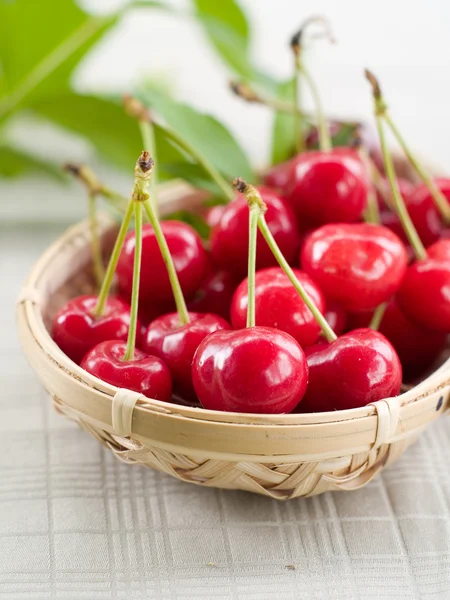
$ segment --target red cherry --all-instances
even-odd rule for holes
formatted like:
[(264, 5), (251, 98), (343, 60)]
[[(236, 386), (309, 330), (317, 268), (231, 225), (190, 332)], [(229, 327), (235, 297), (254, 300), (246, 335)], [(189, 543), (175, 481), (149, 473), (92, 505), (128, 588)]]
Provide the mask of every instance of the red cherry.
[[(277, 266), (257, 271), (255, 281), (256, 313), (256, 321), (258, 325), (275, 328), (288, 333), (303, 347), (313, 344), (318, 338), (321, 332), (320, 327), (283, 270)], [(234, 295), (231, 307), (231, 321), (234, 328), (239, 329), (246, 327), (246, 321), (248, 301), (248, 281), (246, 278), (238, 287)], [(325, 309), (325, 300), (323, 294), (310, 277), (298, 269), (294, 269), (295, 275), (300, 282), (311, 299), (322, 313)]]
[(400, 391), (402, 372), (400, 360), (390, 342), (381, 333), (368, 329), (358, 329), (342, 336), (330, 344), (321, 343), (310, 347), (306, 350), (310, 376), (308, 388), (304, 399), (300, 407), (302, 412), (321, 412), (356, 408), (381, 399), (397, 395)]
[(333, 301), (327, 302), (327, 304), (324, 316), (331, 328), (338, 337), (343, 334), (346, 329), (348, 318), (348, 314), (340, 305)]
[(407, 265), (407, 256), (405, 248), (400, 239), (386, 227), (370, 224), (362, 223), (358, 224), (332, 224), (323, 226), (310, 235), (303, 247), (301, 255), (301, 266), (316, 282), (327, 298), (335, 300), (346, 310), (355, 312), (373, 309), (391, 297), (400, 287)]
[(307, 152), (298, 156), (291, 175), (291, 183), (286, 196), (287, 200), (291, 203), (301, 223), (306, 222), (317, 226), (328, 223), (350, 223), (360, 221), (367, 202), (368, 184), (365, 166), (355, 150), (347, 148), (337, 148), (327, 152), (319, 151)]
[(205, 221), (210, 228), (215, 227), (220, 221), (226, 208), (226, 205), (216, 205), (208, 208), (204, 215)]
[(397, 296), (399, 306), (405, 314), (419, 326), (435, 331), (450, 333), (450, 262), (448, 258), (450, 254), (450, 240), (441, 240), (427, 250), (428, 256), (424, 259), (416, 262), (409, 266)]
[[(221, 269), (231, 272), (239, 279), (245, 277), (247, 272), (248, 234), (248, 208), (246, 200), (240, 195), (226, 207), (220, 222), (212, 231), (210, 241), (213, 262)], [(295, 259), (299, 246), (299, 235), (292, 209), (273, 190), (263, 187), (258, 187), (259, 191), (263, 200), (267, 206), (265, 217), (269, 227), (276, 241), (288, 262), (292, 263)], [(257, 246), (257, 269), (277, 265), (276, 260), (260, 233), (258, 231)]]
[[(414, 185), (410, 181), (406, 179), (401, 177), (397, 177), (397, 182), (401, 196), (404, 198), (405, 202), (407, 202), (411, 193), (412, 193), (414, 189)], [(392, 197), (392, 193), (390, 189), (389, 181), (384, 177), (381, 182), (385, 193), (392, 204), (394, 204)], [(377, 201), (379, 206), (381, 210), (386, 210), (386, 203), (384, 199), (378, 190), (376, 191)]]
[(274, 166), (268, 171), (264, 177), (264, 183), (271, 188), (278, 190), (281, 194), (285, 194), (288, 190), (292, 181), (296, 163), (300, 160), (302, 155), (297, 155), (289, 160)]
[[(167, 221), (160, 223), (171, 253), (183, 292), (186, 297), (191, 297), (200, 284), (208, 267), (208, 257), (200, 238), (193, 228), (189, 225), (178, 221)], [(143, 226), (143, 238), (142, 261), (140, 284), (140, 300), (149, 301), (153, 303), (172, 301), (173, 295), (166, 267), (162, 258), (152, 226), (148, 224)], [(117, 267), (117, 275), (121, 292), (127, 296), (131, 296), (135, 239), (134, 231), (127, 235)]]
[(111, 297), (106, 300), (104, 314), (100, 317), (95, 317), (94, 312), (97, 302), (97, 296), (85, 295), (72, 299), (63, 306), (54, 317), (52, 327), (52, 336), (55, 342), (65, 354), (75, 362), (79, 364), (88, 351), (101, 342), (113, 339), (126, 341), (130, 322), (130, 306), (118, 298)]
[(189, 313), (190, 323), (180, 325), (179, 316), (176, 312), (159, 317), (149, 325), (142, 342), (142, 348), (149, 354), (159, 357), (168, 366), (173, 378), (175, 391), (186, 400), (192, 399), (195, 395), (192, 383), (191, 365), (194, 354), (201, 341), (211, 333), (219, 330), (230, 329), (229, 324), (219, 316), (212, 314)]
[(418, 326), (404, 315), (403, 311), (399, 307), (396, 301), (392, 300), (387, 306), (380, 325), (379, 331), (390, 341), (397, 353), (401, 361), (404, 374), (407, 378), (416, 378), (429, 367), (430, 367), (444, 349), (446, 341), (446, 334), (429, 331)]
[(208, 313), (212, 313), (222, 317), (228, 321), (230, 318), (230, 308), (233, 295), (238, 283), (232, 274), (226, 271), (218, 271), (209, 275), (204, 281), (196, 292), (193, 298), (188, 304), (188, 309), (195, 312)]
[(255, 413), (283, 413), (292, 411), (302, 398), (307, 387), (308, 371), (304, 352), (293, 338), (284, 332), (267, 327), (258, 326), (235, 331), (218, 331), (205, 338), (198, 348), (193, 360), (192, 371), (193, 383), (198, 396), (204, 408), (215, 410)]
[(150, 398), (170, 402), (172, 390), (172, 382), (169, 370), (162, 360), (156, 357), (147, 355), (139, 349), (135, 349), (133, 360), (123, 361), (126, 349), (126, 342), (114, 340), (102, 342), (89, 351), (81, 363), (81, 367), (93, 375), (112, 385), (141, 393)]
[[(428, 188), (425, 184), (420, 184), (414, 188), (407, 198), (407, 207), (411, 218), (424, 245), (429, 246), (438, 240), (442, 235), (446, 228), (443, 222)], [(450, 201), (450, 179), (440, 178), (434, 180), (437, 186), (444, 196)]]

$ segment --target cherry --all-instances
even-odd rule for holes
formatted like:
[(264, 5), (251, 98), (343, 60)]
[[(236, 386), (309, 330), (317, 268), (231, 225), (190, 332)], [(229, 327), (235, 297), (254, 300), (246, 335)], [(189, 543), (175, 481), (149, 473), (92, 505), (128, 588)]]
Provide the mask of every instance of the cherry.
[(88, 351), (101, 342), (112, 339), (125, 341), (128, 335), (130, 320), (130, 306), (118, 298), (111, 297), (106, 300), (104, 312), (100, 317), (96, 317), (95, 310), (97, 303), (97, 297), (92, 295), (84, 295), (72, 299), (61, 308), (54, 317), (52, 325), (52, 336), (55, 342), (66, 355), (75, 362), (79, 364)]
[(227, 206), (223, 204), (218, 204), (220, 205), (215, 205), (207, 209), (204, 215), (205, 221), (210, 228), (214, 228), (220, 221)]
[(307, 386), (307, 367), (304, 353), (295, 340), (287, 333), (267, 327), (258, 326), (235, 331), (218, 331), (205, 338), (199, 346), (194, 357), (192, 373), (194, 386), (203, 407), (207, 409), (257, 413), (283, 413), (292, 411), (302, 398)]
[(345, 332), (348, 319), (348, 313), (337, 303), (333, 301), (326, 302), (326, 309), (324, 315), (329, 325), (334, 332), (339, 336)]
[(300, 407), (301, 412), (321, 412), (357, 408), (378, 400), (399, 394), (402, 378), (402, 370), (400, 361), (390, 342), (381, 333), (368, 329), (359, 329), (343, 335), (330, 344), (321, 343), (307, 348), (306, 352), (309, 369), (309, 385)]
[[(177, 221), (166, 221), (160, 224), (171, 253), (183, 292), (188, 297), (192, 297), (203, 279), (208, 266), (208, 258), (199, 236), (190, 225)], [(168, 274), (158, 244), (153, 227), (149, 224), (143, 226), (143, 262), (141, 271), (140, 292), (140, 300), (154, 303), (167, 301), (172, 299), (172, 291)], [(117, 273), (120, 290), (127, 297), (131, 294), (134, 250), (135, 246), (135, 232), (130, 232), (127, 236), (117, 267)]]
[[(408, 197), (406, 204), (411, 218), (424, 245), (429, 246), (438, 240), (443, 234), (446, 227), (438, 210), (427, 185), (421, 184), (414, 188)], [(450, 201), (450, 179), (440, 178), (433, 180), (435, 184), (448, 201)]]
[(185, 400), (191, 400), (195, 395), (192, 383), (191, 367), (194, 354), (201, 341), (210, 334), (216, 331), (230, 329), (229, 324), (222, 318), (216, 315), (188, 312), (189, 322), (181, 324), (178, 313), (166, 314), (153, 321), (147, 329), (142, 342), (142, 348), (147, 353), (161, 358), (169, 368), (173, 378), (175, 391)]
[[(247, 269), (246, 261), (248, 241), (248, 208), (245, 199), (238, 197), (226, 207), (221, 220), (211, 233), (210, 240), (212, 260), (219, 268), (230, 272), (238, 279), (245, 277)], [(291, 208), (272, 189), (265, 187), (258, 187), (260, 194), (267, 207), (266, 219), (269, 227), (288, 262), (292, 263), (295, 259), (299, 246), (299, 235), (294, 215)], [(275, 265), (276, 261), (267, 245), (259, 233), (258, 240), (257, 269)]]
[(218, 271), (207, 276), (187, 306), (190, 311), (206, 313), (213, 313), (227, 320), (230, 320), (230, 308), (233, 295), (238, 283), (232, 274), (226, 271)]
[[(385, 210), (392, 207), (394, 203), (388, 180), (384, 176), (379, 183), (382, 187), (382, 192), (377, 188), (377, 199), (380, 210)], [(408, 205), (408, 200), (415, 187), (410, 181), (402, 177), (397, 177), (397, 181), (400, 194), (404, 199)]]
[[(272, 327), (287, 332), (303, 347), (313, 344), (319, 337), (321, 330), (313, 315), (299, 295), (282, 269), (278, 267), (273, 267), (257, 271), (255, 281), (256, 313), (256, 321), (260, 326)], [(231, 307), (231, 321), (234, 328), (239, 329), (245, 327), (248, 304), (248, 282), (246, 278), (238, 287), (234, 295)], [(325, 309), (325, 300), (321, 291), (308, 275), (297, 269), (293, 269), (294, 274), (310, 298), (322, 313)]]
[(169, 369), (162, 360), (154, 356), (150, 356), (138, 349), (134, 349), (134, 358), (130, 360), (124, 360), (127, 344), (122, 341), (113, 340), (102, 342), (90, 350), (81, 363), (81, 367), (93, 375), (110, 384), (122, 388), (126, 388), (143, 394), (147, 397), (163, 401), (170, 401), (172, 392), (172, 381)]
[(323, 226), (311, 234), (304, 244), (301, 255), (301, 264), (305, 272), (310, 275), (327, 297), (336, 301), (346, 310), (356, 312), (372, 309), (390, 298), (400, 287), (407, 265), (407, 254), (401, 241), (394, 233), (382, 226), (362, 223), (360, 224), (332, 224)]
[(426, 257), (409, 266), (397, 296), (399, 306), (405, 314), (419, 326), (438, 332), (450, 332), (450, 240), (442, 240), (428, 248)]
[(432, 365), (444, 348), (446, 341), (446, 334), (429, 331), (418, 326), (405, 316), (395, 300), (391, 300), (387, 306), (380, 325), (379, 330), (390, 342), (395, 349), (401, 361), (404, 375), (406, 379), (416, 378)]

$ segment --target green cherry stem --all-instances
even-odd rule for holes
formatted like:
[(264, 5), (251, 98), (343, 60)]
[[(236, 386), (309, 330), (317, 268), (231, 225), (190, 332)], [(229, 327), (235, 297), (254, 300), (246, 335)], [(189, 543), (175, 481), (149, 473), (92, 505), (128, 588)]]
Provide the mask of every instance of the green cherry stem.
[(363, 144), (358, 126), (355, 131), (355, 134), (351, 145), (358, 153), (366, 171), (366, 175), (368, 182), (368, 188), (366, 204), (366, 208), (364, 212), (364, 219), (367, 223), (380, 224), (381, 222), (380, 213), (374, 184), (371, 177), (371, 166), (368, 153)]
[(262, 105), (279, 112), (290, 114), (299, 113), (301, 118), (307, 118), (306, 114), (299, 110), (295, 103), (282, 100), (264, 95), (256, 91), (249, 83), (241, 81), (230, 81), (230, 88), (234, 94), (249, 103), (254, 103)]
[(313, 315), (320, 327), (325, 338), (330, 342), (336, 341), (337, 337), (325, 318), (308, 295), (301, 284), (296, 277), (292, 269), (286, 260), (271, 232), (265, 219), (263, 210), (264, 204), (259, 193), (255, 188), (239, 178), (237, 181), (239, 185), (237, 188), (245, 197), (250, 206), (255, 203), (259, 203), (260, 208), (258, 222), (258, 227), (265, 240), (277, 261), (306, 305)]
[(88, 198), (89, 222), (90, 228), (92, 252), (94, 273), (98, 290), (100, 290), (105, 272), (102, 257), (101, 246), (99, 237), (96, 207), (96, 197), (94, 193), (90, 192), (89, 191)]
[(385, 111), (385, 105), (380, 92), (379, 84), (373, 74), (369, 71), (365, 70), (366, 77), (372, 86), (374, 105), (374, 111), (386, 173), (390, 185), (393, 201), (395, 206), (395, 210), (400, 220), (405, 233), (418, 260), (426, 258), (427, 254), (408, 212), (404, 201), (400, 193), (392, 158), (388, 148), (385, 136), (383, 124), (383, 115)]
[[(302, 76), (308, 85), (315, 105), (320, 149), (324, 151), (328, 151), (332, 149), (332, 143), (328, 125), (323, 108), (319, 92), (314, 80), (309, 71), (305, 66), (303, 59), (303, 40), (306, 29), (313, 23), (320, 23), (324, 28), (323, 33), (314, 37), (327, 37), (331, 42), (333, 39), (329, 25), (325, 18), (321, 17), (311, 17), (304, 22), (298, 32), (291, 38), (291, 49), (294, 56), (296, 75), (296, 98), (298, 102), (298, 96), (299, 80)], [(298, 135), (302, 135), (300, 131)]]
[(149, 221), (154, 231), (157, 242), (164, 262), (166, 267), (179, 319), (180, 325), (184, 325), (190, 322), (189, 314), (171, 253), (158, 218), (155, 212), (153, 205), (149, 200), (147, 194), (147, 198), (143, 201), (143, 206)]
[(135, 232), (135, 239), (134, 258), (132, 291), (130, 317), (130, 322), (128, 335), (126, 349), (123, 359), (125, 361), (133, 360), (136, 341), (139, 297), (140, 274), (142, 253), (142, 207), (141, 202), (134, 202)]
[(377, 332), (379, 328), (385, 313), (387, 306), (387, 302), (380, 304), (375, 310), (369, 325), (369, 328)]

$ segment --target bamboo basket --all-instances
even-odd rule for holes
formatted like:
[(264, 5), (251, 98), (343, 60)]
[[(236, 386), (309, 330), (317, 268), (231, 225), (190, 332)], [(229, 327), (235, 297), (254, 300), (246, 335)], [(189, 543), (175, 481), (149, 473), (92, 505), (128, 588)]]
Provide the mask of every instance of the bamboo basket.
[[(41, 382), (50, 395), (57, 410), (72, 419), (109, 448), (123, 461), (154, 468), (184, 481), (207, 487), (247, 490), (281, 500), (319, 494), (329, 490), (353, 490), (365, 485), (382, 469), (396, 460), (427, 425), (439, 417), (450, 407), (450, 359), (418, 386), (395, 398), (389, 398), (358, 409), (313, 414), (259, 415), (217, 412), (157, 401), (118, 389), (88, 374), (62, 353), (49, 335), (49, 325), (56, 310), (71, 296), (92, 291), (89, 226), (85, 221), (71, 228), (46, 251), (31, 271), (18, 300), (16, 312), (19, 334), (26, 356)], [(180, 208), (190, 208), (201, 200), (186, 184), (175, 184), (165, 189), (161, 196), (161, 213), (166, 214)], [(110, 217), (102, 216), (100, 222), (103, 249), (106, 255), (112, 246), (117, 227)]]

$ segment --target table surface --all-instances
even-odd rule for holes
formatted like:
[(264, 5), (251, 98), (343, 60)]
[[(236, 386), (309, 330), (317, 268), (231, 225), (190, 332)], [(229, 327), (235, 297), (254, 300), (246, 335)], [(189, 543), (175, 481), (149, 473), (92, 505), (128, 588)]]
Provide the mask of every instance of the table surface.
[(427, 429), (401, 460), (361, 491), (337, 493), (282, 503), (250, 494), (199, 488), (141, 467), (122, 464), (73, 423), (56, 414), (20, 351), (13, 316), (14, 301), (24, 275), (43, 249), (61, 232), (61, 226), (43, 226), (27, 229), (0, 226), (0, 353), (2, 449), (0, 455), (0, 599), (146, 599), (210, 598), (219, 599), (360, 599), (446, 598), (450, 597), (450, 427), (445, 417)]

